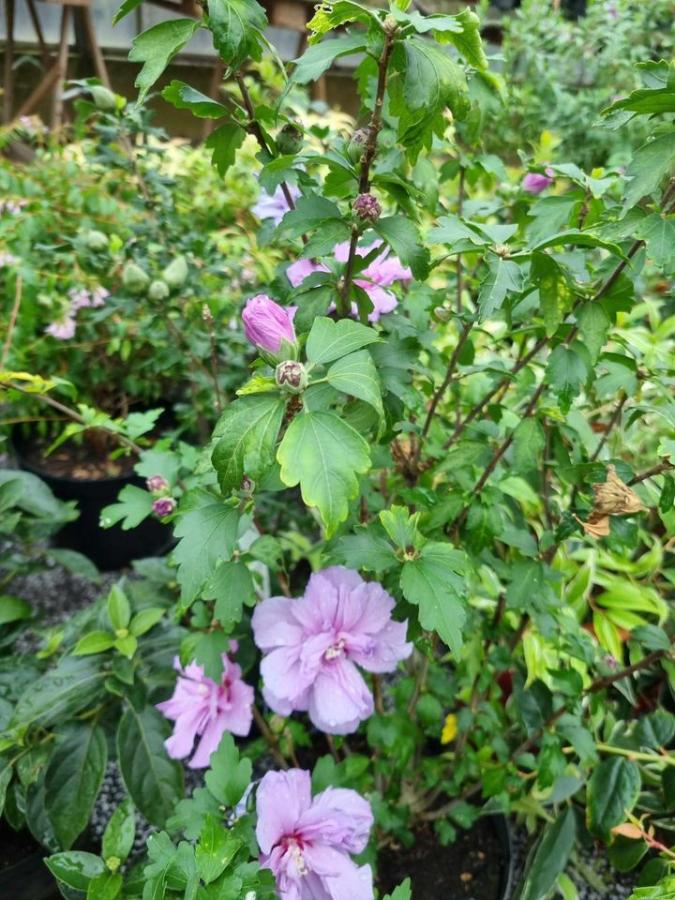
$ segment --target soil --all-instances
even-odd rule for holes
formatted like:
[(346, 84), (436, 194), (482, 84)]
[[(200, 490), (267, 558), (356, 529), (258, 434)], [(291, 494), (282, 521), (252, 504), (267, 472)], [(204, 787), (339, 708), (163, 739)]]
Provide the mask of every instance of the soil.
[(431, 828), (416, 831), (414, 845), (409, 848), (392, 846), (380, 852), (378, 860), (378, 876), (381, 890), (390, 892), (409, 875), (412, 883), (412, 896), (417, 900), (501, 900), (508, 863), (503, 845), (490, 819), (481, 817), (470, 831), (459, 831), (455, 842), (443, 847)]
[(0, 829), (0, 872), (14, 866), (22, 860), (37, 854), (44, 855), (45, 851), (26, 831), (17, 832), (3, 823)]
[(22, 448), (22, 456), (30, 467), (49, 476), (82, 480), (96, 480), (126, 476), (133, 473), (133, 467), (136, 461), (135, 457), (124, 455), (112, 460), (108, 455), (99, 456), (94, 454), (91, 447), (86, 444), (65, 443), (46, 457), (43, 452), (48, 448), (50, 442), (34, 440)]

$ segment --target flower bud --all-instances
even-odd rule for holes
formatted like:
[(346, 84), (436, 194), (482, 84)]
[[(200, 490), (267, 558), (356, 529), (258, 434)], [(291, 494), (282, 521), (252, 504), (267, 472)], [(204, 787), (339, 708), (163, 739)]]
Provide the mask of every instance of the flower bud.
[(94, 85), (89, 88), (94, 103), (99, 110), (106, 111), (111, 111), (117, 108), (117, 101), (115, 93), (103, 85)]
[(375, 196), (369, 193), (359, 194), (352, 206), (354, 212), (361, 221), (368, 223), (375, 223), (379, 218), (382, 211), (380, 203)]
[(368, 141), (369, 133), (368, 129), (364, 128), (355, 130), (352, 136), (347, 147), (347, 153), (351, 161), (356, 164), (360, 162), (364, 153)]
[(122, 274), (122, 281), (125, 288), (134, 294), (139, 294), (144, 292), (150, 283), (150, 278), (144, 270), (134, 262), (130, 261), (124, 267)]
[(304, 142), (301, 129), (295, 124), (291, 123), (287, 123), (282, 128), (277, 136), (276, 141), (278, 151), (284, 155), (293, 155), (298, 153), (302, 147)]
[(248, 475), (244, 475), (241, 482), (240, 489), (243, 493), (250, 494), (254, 492), (255, 488), (255, 483)]
[(170, 292), (168, 285), (162, 279), (154, 279), (151, 283), (148, 289), (148, 297), (152, 300), (158, 301), (167, 298)]
[(108, 249), (109, 244), (107, 236), (103, 232), (96, 230), (91, 230), (85, 233), (84, 238), (87, 248), (93, 251), (102, 251)]
[(169, 489), (169, 484), (163, 476), (159, 475), (152, 475), (146, 481), (146, 485), (148, 490), (153, 493), (160, 493)]
[(300, 394), (307, 386), (307, 374), (304, 366), (299, 362), (292, 360), (285, 360), (278, 364), (275, 371), (275, 376), (276, 384), (282, 389), (293, 394)]
[(184, 256), (179, 256), (172, 261), (162, 272), (162, 280), (171, 288), (177, 289), (183, 285), (187, 278), (188, 274), (188, 266)]
[(153, 501), (152, 506), (153, 512), (160, 518), (165, 518), (173, 513), (177, 505), (176, 500), (172, 497), (159, 497)]
[(554, 178), (552, 177), (554, 173), (552, 169), (546, 168), (546, 174), (536, 173), (528, 173), (524, 178), (522, 182), (522, 187), (525, 192), (537, 195), (553, 184)]
[(453, 314), (452, 310), (447, 307), (442, 306), (438, 306), (434, 308), (434, 316), (436, 320), (444, 323), (450, 321), (452, 318)]
[(259, 348), (272, 353), (278, 353), (284, 341), (292, 345), (296, 344), (296, 337), (293, 325), (291, 313), (264, 294), (260, 294), (248, 300), (242, 315), (245, 333), (248, 340)]

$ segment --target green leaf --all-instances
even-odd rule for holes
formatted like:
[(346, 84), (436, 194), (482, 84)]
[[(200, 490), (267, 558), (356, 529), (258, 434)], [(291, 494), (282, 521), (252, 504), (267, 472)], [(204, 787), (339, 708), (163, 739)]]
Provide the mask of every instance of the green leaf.
[(654, 139), (638, 148), (634, 153), (633, 158), (625, 174), (632, 179), (628, 185), (625, 193), (624, 208), (624, 213), (631, 208), (645, 196), (656, 191), (663, 180), (675, 167), (675, 131), (671, 131)]
[(281, 233), (290, 237), (298, 237), (306, 232), (320, 227), (333, 220), (342, 221), (342, 216), (337, 205), (328, 199), (314, 194), (298, 197), (295, 204), (295, 208), (287, 213), (278, 227)]
[(151, 87), (162, 74), (173, 57), (182, 50), (200, 26), (200, 21), (193, 19), (172, 19), (153, 26), (134, 38), (128, 58), (130, 62), (142, 62), (143, 66), (136, 79), (135, 85), (139, 90), (138, 102), (142, 103)]
[(370, 528), (358, 528), (355, 533), (338, 537), (329, 549), (329, 555), (332, 562), (339, 563), (354, 569), (364, 569), (368, 571), (383, 572), (393, 567), (397, 562), (393, 549), (384, 536), (375, 532)]
[(675, 715), (665, 710), (657, 710), (640, 718), (635, 729), (634, 736), (641, 746), (656, 750), (667, 748), (675, 735)]
[(111, 589), (107, 599), (107, 614), (114, 630), (126, 629), (130, 622), (131, 612), (129, 601), (119, 585), (115, 584)]
[(485, 320), (501, 307), (508, 293), (519, 293), (522, 289), (522, 273), (520, 267), (514, 262), (491, 253), (488, 262), (489, 272), (481, 285), (478, 300), (481, 321)]
[(162, 97), (178, 109), (189, 109), (195, 117), (202, 118), (217, 119), (229, 115), (228, 109), (220, 103), (180, 80), (172, 80), (170, 84), (162, 90)]
[(255, 588), (251, 574), (245, 563), (241, 561), (229, 561), (221, 564), (216, 570), (204, 591), (204, 599), (215, 599), (214, 617), (228, 632), (241, 621), (244, 602), (249, 605), (255, 597)]
[(573, 397), (577, 396), (589, 377), (591, 370), (589, 356), (583, 345), (575, 341), (570, 348), (562, 344), (555, 348), (550, 355), (547, 367), (546, 377), (559, 396), (562, 403), (568, 405)]
[(617, 244), (605, 240), (597, 235), (576, 229), (570, 229), (558, 234), (541, 239), (530, 248), (534, 251), (540, 251), (549, 247), (569, 245), (569, 244), (588, 247), (599, 247), (617, 255), (623, 256), (621, 249)]
[(117, 650), (128, 659), (132, 659), (137, 650), (138, 644), (137, 638), (133, 634), (129, 634), (116, 638), (114, 645)]
[(91, 853), (80, 851), (71, 851), (54, 854), (45, 858), (44, 862), (56, 879), (74, 890), (86, 892), (90, 881), (105, 872), (105, 866), (101, 858)]
[(309, 361), (316, 364), (325, 364), (345, 356), (368, 345), (379, 341), (380, 337), (374, 329), (348, 319), (341, 319), (337, 321), (324, 317), (320, 317), (315, 319), (309, 334), (306, 347), (307, 356)]
[(224, 411), (217, 423), (213, 436), (216, 442), (212, 455), (212, 461), (218, 475), (219, 486), (224, 493), (240, 489), (244, 474), (255, 480), (260, 479), (274, 462), (274, 452), (285, 409), (285, 400), (276, 393), (263, 393), (241, 397), (230, 404)]
[(105, 507), (101, 512), (100, 521), (101, 528), (108, 528), (120, 522), (123, 530), (129, 530), (135, 528), (152, 513), (153, 496), (147, 491), (134, 485), (126, 485), (118, 496), (118, 502)]
[[(441, 43), (452, 43), (466, 62), (477, 69), (488, 69), (488, 62), (484, 52), (480, 31), (480, 20), (476, 13), (467, 8), (452, 18), (461, 25), (461, 31), (457, 31), (453, 28), (433, 28), (436, 39)], [(437, 17), (431, 16), (428, 21), (433, 22)]]
[(213, 150), (211, 162), (222, 177), (235, 161), (236, 152), (245, 140), (246, 132), (238, 124), (228, 123), (217, 127), (208, 137), (205, 143), (206, 147)]
[(404, 265), (410, 267), (415, 278), (422, 280), (426, 278), (429, 272), (429, 252), (422, 242), (417, 226), (404, 216), (398, 215), (379, 219), (372, 227), (389, 245)]
[(336, 389), (344, 393), (358, 398), (368, 403), (382, 416), (384, 415), (382, 404), (380, 381), (372, 358), (367, 350), (361, 350), (340, 359), (331, 366), (326, 375), (327, 381)]
[(104, 652), (113, 647), (115, 642), (115, 635), (106, 631), (95, 631), (83, 636), (76, 644), (72, 652), (74, 656), (84, 656), (96, 654)]
[(315, 43), (320, 36), (348, 22), (358, 21), (363, 24), (368, 25), (379, 22), (374, 11), (352, 0), (331, 0), (331, 3), (324, 3), (315, 7), (315, 14), (306, 27), (311, 32), (310, 43)]
[(100, 695), (105, 675), (92, 660), (85, 658), (64, 657), (57, 665), (32, 683), (20, 697), (15, 709), (12, 725), (24, 726), (38, 724), (46, 727), (59, 722), (85, 708), (93, 706)]
[(355, 34), (322, 41), (309, 47), (302, 56), (293, 61), (296, 65), (291, 78), (292, 82), (303, 85), (317, 80), (331, 66), (335, 59), (347, 55), (360, 52), (365, 49), (365, 38), (363, 34)]
[(126, 860), (133, 847), (135, 836), (135, 817), (133, 805), (127, 797), (115, 810), (107, 825), (102, 838), (102, 857), (107, 862), (111, 857), (122, 861)]
[(675, 246), (675, 221), (663, 214), (653, 213), (642, 220), (635, 234), (647, 243), (647, 255), (660, 268), (672, 265)]
[(412, 900), (412, 890), (410, 878), (406, 878), (401, 884), (397, 886), (391, 894), (387, 894), (382, 900)]
[(214, 46), (225, 64), (232, 70), (238, 69), (248, 56), (259, 59), (262, 45), (262, 33), (267, 27), (267, 17), (264, 8), (254, 0), (210, 0), (208, 7), (208, 26), (212, 33)]
[(207, 884), (214, 882), (228, 866), (241, 846), (241, 840), (229, 833), (221, 821), (212, 815), (207, 815), (199, 837), (199, 841), (195, 853), (197, 869), (202, 880)]
[(117, 751), (120, 770), (125, 786), (135, 805), (150, 823), (161, 828), (183, 795), (183, 777), (181, 764), (168, 758), (164, 745), (171, 729), (159, 712), (152, 707), (146, 707), (140, 712), (129, 706), (120, 720), (117, 732)]
[(334, 414), (326, 412), (306, 412), (297, 416), (290, 424), (278, 450), (277, 458), (281, 466), (280, 476), (283, 483), (290, 487), (300, 484), (303, 500), (309, 507), (317, 507), (328, 538), (332, 535), (339, 524), (346, 519), (349, 512), (349, 501), (357, 496), (359, 488), (358, 474), (364, 474), (371, 466), (369, 445), (360, 434)]
[(641, 785), (640, 771), (636, 762), (620, 756), (615, 756), (604, 760), (595, 768), (589, 781), (587, 791), (587, 822), (590, 832), (608, 843), (611, 838), (611, 829), (624, 822), (637, 801)]
[(0, 595), (0, 626), (31, 618), (33, 613), (31, 605), (26, 601), (20, 598), (9, 595)]
[(45, 775), (45, 800), (48, 814), (57, 838), (64, 849), (69, 849), (87, 826), (104, 776), (107, 759), (107, 747), (105, 735), (101, 728), (90, 723), (68, 723), (57, 735), (57, 743)]
[(115, 25), (140, 5), (143, 0), (125, 0), (113, 17), (113, 25)]
[(546, 900), (555, 886), (558, 877), (565, 869), (575, 842), (576, 828), (574, 809), (567, 805), (552, 824), (547, 825), (528, 862), (523, 882), (517, 895), (517, 900)]
[(89, 884), (87, 892), (87, 900), (115, 900), (119, 895), (123, 886), (123, 879), (121, 874), (117, 872), (107, 871), (94, 877)]
[(240, 759), (238, 750), (230, 733), (225, 732), (217, 750), (210, 757), (210, 768), (205, 777), (206, 786), (211, 793), (219, 802), (228, 807), (235, 807), (244, 794), (251, 780), (252, 764), (250, 759)]
[(236, 544), (239, 522), (239, 514), (236, 508), (229, 506), (206, 491), (196, 490), (190, 494), (189, 505), (183, 509), (173, 532), (180, 540), (173, 552), (173, 558), (178, 566), (177, 579), (182, 589), (181, 595), (183, 603), (189, 603), (194, 599), (221, 561), (230, 559)]
[(547, 336), (552, 336), (562, 321), (564, 310), (564, 300), (566, 296), (564, 274), (561, 268), (553, 258), (547, 254), (537, 252), (532, 255), (530, 271), (530, 280), (537, 288), (539, 293), (540, 307), (544, 321)]
[(599, 303), (587, 303), (581, 309), (577, 317), (580, 334), (592, 360), (596, 361), (606, 341), (611, 322), (609, 317), (603, 306)]
[(409, 602), (419, 607), (419, 620), (424, 629), (436, 632), (455, 654), (459, 654), (462, 644), (462, 629), (466, 618), (465, 601), (465, 586), (462, 577), (466, 568), (466, 559), (463, 553), (445, 543), (433, 542), (423, 546), (419, 558), (405, 562), (400, 577), (401, 589)]
[(539, 468), (541, 454), (544, 449), (546, 441), (544, 431), (540, 422), (535, 417), (529, 417), (521, 420), (515, 430), (513, 438), (514, 448), (514, 470), (519, 473), (528, 473)]
[(132, 636), (137, 637), (141, 636), (146, 633), (158, 623), (164, 615), (165, 610), (159, 607), (146, 607), (134, 615), (129, 625), (129, 630)]

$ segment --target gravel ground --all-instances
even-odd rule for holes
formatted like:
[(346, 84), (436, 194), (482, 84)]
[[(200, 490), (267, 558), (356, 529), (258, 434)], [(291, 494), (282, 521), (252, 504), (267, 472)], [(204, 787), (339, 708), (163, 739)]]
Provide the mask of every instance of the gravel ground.
[[(109, 589), (122, 573), (104, 573), (97, 584), (57, 566), (15, 580), (11, 586), (11, 592), (23, 597), (31, 603), (44, 625), (55, 625), (84, 608)], [(603, 850), (581, 852), (578, 867), (568, 867), (568, 873), (577, 886), (580, 900), (627, 900), (635, 880), (627, 876), (619, 876), (611, 870)], [(110, 762), (108, 767), (91, 821), (91, 832), (95, 841), (99, 841), (110, 817), (126, 794), (116, 763)], [(531, 842), (526, 830), (514, 825), (513, 834), (514, 860), (514, 890), (520, 880)], [(136, 837), (131, 859), (142, 854), (148, 835), (155, 829), (137, 812)], [(188, 794), (203, 783), (203, 774), (185, 767), (185, 781)], [(272, 765), (272, 761), (260, 760), (256, 767), (256, 774), (259, 778)], [(31, 649), (29, 642), (22, 649)]]

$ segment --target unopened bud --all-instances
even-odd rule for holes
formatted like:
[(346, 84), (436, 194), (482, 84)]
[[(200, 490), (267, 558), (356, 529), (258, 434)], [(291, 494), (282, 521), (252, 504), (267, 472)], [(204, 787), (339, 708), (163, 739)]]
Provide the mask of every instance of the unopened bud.
[(307, 374), (304, 366), (299, 362), (292, 360), (285, 360), (277, 365), (275, 372), (275, 377), (277, 386), (293, 394), (300, 394), (307, 387)]
[(298, 126), (292, 123), (287, 123), (282, 128), (277, 136), (276, 142), (278, 151), (284, 155), (293, 155), (299, 152), (304, 143), (302, 131)]
[(255, 487), (255, 483), (248, 475), (244, 475), (241, 483), (240, 490), (245, 493), (253, 493)]
[(202, 319), (204, 323), (210, 326), (214, 324), (214, 318), (208, 305), (203, 303), (202, 310)]
[(172, 497), (161, 497), (154, 500), (152, 506), (153, 512), (160, 518), (165, 518), (173, 513), (177, 505), (176, 500)]
[(452, 317), (452, 312), (449, 308), (441, 306), (434, 307), (434, 317), (439, 321), (444, 323), (449, 321)]
[(148, 490), (153, 493), (160, 493), (169, 489), (169, 483), (162, 475), (152, 475), (146, 481), (146, 485)]
[(369, 137), (369, 131), (365, 128), (360, 128), (355, 130), (351, 138), (347, 147), (347, 152), (350, 160), (354, 163), (359, 163), (363, 156)]
[(373, 223), (379, 219), (382, 211), (380, 203), (375, 196), (369, 193), (365, 193), (359, 195), (355, 200), (352, 207), (354, 212), (362, 222)]
[(499, 256), (503, 258), (508, 258), (511, 252), (509, 247), (503, 244), (496, 244), (494, 247), (494, 252)]

